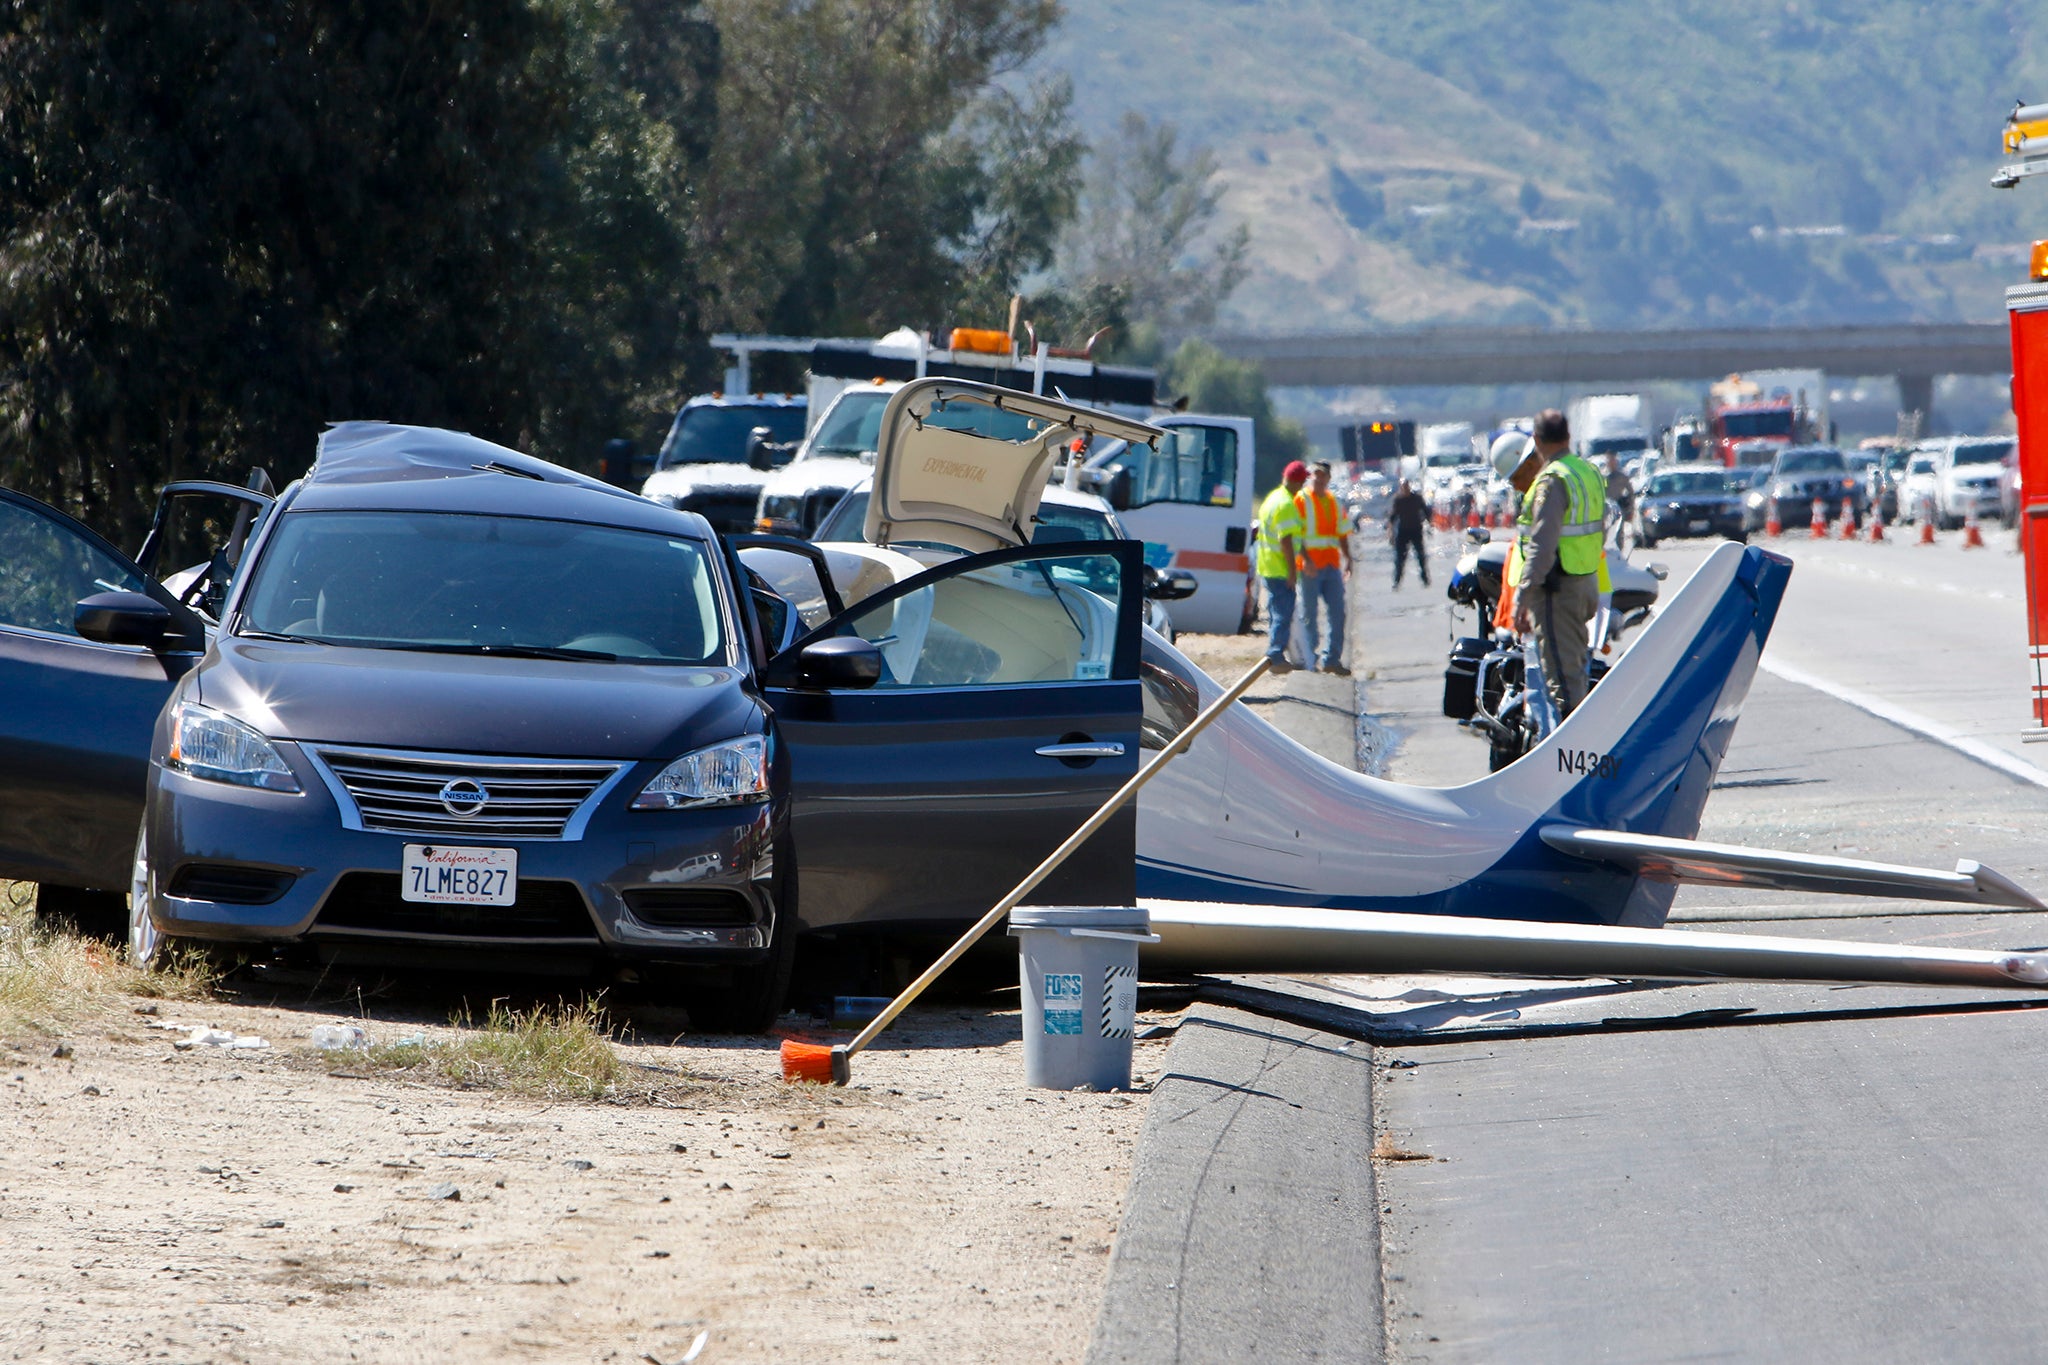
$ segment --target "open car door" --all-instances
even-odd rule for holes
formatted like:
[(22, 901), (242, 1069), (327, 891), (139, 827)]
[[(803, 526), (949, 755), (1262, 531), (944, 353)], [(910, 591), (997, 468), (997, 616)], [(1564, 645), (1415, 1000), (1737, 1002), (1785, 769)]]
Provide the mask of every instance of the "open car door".
[[(907, 579), (841, 612), (776, 657), (763, 678), (777, 741), (789, 761), (798, 918), (807, 930), (871, 929), (956, 932), (988, 909), (1080, 825), (1137, 768), (1142, 704), (1138, 670), (1142, 613), (1142, 548), (1134, 541), (1020, 547), (956, 560)], [(1134, 900), (1136, 811), (1126, 807), (1033, 894), (1039, 904), (1130, 904)], [(880, 678), (869, 685), (831, 678), (819, 660), (857, 638), (880, 654)]]
[[(125, 891), (142, 808), (153, 727), (172, 685), (205, 649), (205, 623), (111, 544), (76, 520), (26, 495), (0, 489), (0, 559), (9, 570), (0, 579), (0, 755), (0, 876), (110, 892)], [(163, 630), (154, 645), (88, 638), (79, 632), (80, 602), (113, 593), (135, 594), (163, 609)]]
[[(247, 539), (272, 500), (261, 492), (221, 484), (169, 485), (137, 563), (80, 522), (26, 495), (0, 489), (0, 621), (0, 857), (0, 876), (41, 882), (44, 909), (62, 907), (84, 919), (97, 907), (63, 893), (89, 889), (118, 898), (128, 886), (136, 832), (141, 820), (154, 724), (174, 683), (198, 659)], [(152, 560), (178, 570), (167, 587), (143, 567)]]

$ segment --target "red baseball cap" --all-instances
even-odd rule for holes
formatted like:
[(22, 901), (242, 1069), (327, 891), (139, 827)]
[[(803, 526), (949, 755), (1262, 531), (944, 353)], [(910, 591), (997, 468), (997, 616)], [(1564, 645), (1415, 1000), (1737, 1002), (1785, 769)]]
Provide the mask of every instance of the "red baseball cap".
[(1283, 482), (1299, 481), (1306, 481), (1309, 476), (1309, 469), (1305, 462), (1298, 460), (1289, 463), (1283, 470)]

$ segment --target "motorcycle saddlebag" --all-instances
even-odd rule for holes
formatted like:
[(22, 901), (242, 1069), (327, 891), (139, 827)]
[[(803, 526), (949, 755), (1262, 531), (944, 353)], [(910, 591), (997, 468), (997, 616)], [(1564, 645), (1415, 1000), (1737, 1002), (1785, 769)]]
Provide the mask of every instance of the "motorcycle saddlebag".
[(1476, 692), (1479, 664), (1490, 648), (1489, 642), (1479, 637), (1464, 637), (1456, 641), (1446, 668), (1444, 678), (1443, 711), (1446, 716), (1458, 720), (1470, 719), (1476, 711)]

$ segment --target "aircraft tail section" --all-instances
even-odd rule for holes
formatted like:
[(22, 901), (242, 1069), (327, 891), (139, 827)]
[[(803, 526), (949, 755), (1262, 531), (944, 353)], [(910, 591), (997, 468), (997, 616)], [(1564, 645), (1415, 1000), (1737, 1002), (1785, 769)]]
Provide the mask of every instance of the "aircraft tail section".
[(1544, 830), (1596, 830), (1682, 841), (1694, 836), (1790, 577), (1791, 561), (1761, 549), (1727, 544), (1714, 551), (1573, 714), (1525, 758), (1465, 789), (1473, 806), (1504, 820), (1521, 813), (1524, 833), (1495, 870), (1498, 881), (1547, 881), (1591, 874), (1629, 879), (1620, 923), (1661, 924), (1676, 886), (1610, 859), (1597, 868), (1545, 841)]

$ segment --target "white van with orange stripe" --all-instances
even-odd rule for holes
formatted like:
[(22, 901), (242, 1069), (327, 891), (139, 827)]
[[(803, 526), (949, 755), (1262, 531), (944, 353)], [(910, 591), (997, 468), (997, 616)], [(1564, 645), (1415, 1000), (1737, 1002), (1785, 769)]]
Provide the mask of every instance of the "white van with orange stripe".
[(1251, 418), (1165, 413), (1149, 420), (1173, 435), (1157, 451), (1115, 440), (1090, 451), (1086, 464), (1090, 482), (1117, 506), (1119, 518), (1132, 534), (1145, 542), (1148, 564), (1192, 572), (1201, 586), (1194, 596), (1173, 606), (1174, 623), (1180, 631), (1238, 634), (1250, 630), (1256, 606), (1248, 541), (1260, 490), (1254, 486), (1255, 444)]

